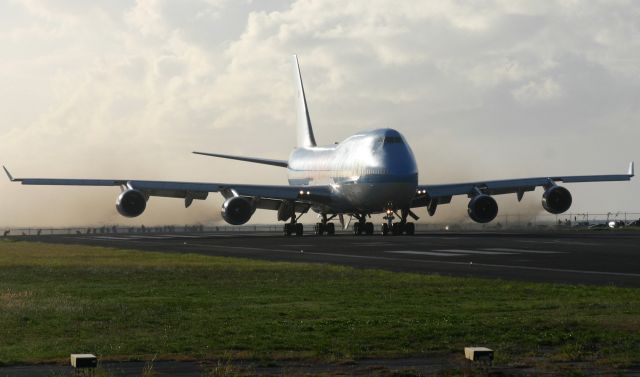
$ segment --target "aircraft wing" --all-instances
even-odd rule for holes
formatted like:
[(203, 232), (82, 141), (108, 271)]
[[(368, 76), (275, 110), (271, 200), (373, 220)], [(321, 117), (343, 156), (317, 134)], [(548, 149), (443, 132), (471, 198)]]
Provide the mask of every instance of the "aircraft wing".
[(627, 174), (592, 175), (572, 176), (558, 176), (512, 179), (470, 182), (449, 184), (419, 185), (417, 189), (418, 193), (413, 203), (413, 207), (442, 204), (446, 204), (450, 202), (452, 196), (459, 195), (474, 195), (479, 192), (490, 195), (495, 195), (513, 193), (518, 194), (518, 200), (522, 199), (524, 192), (531, 191), (540, 186), (545, 187), (551, 186), (556, 182), (572, 183), (587, 182), (624, 181), (630, 180), (634, 175), (634, 163), (631, 161)]
[(257, 208), (268, 209), (278, 209), (281, 202), (285, 201), (295, 203), (297, 209), (308, 209), (312, 202), (324, 203), (329, 201), (331, 186), (295, 186), (273, 185), (259, 185), (224, 183), (177, 182), (121, 179), (76, 179), (54, 178), (14, 178), (5, 167), (3, 167), (10, 180), (14, 182), (19, 182), (25, 185), (51, 185), (74, 186), (118, 186), (124, 189), (134, 189), (142, 192), (148, 196), (153, 196), (179, 198), (184, 198), (186, 207), (190, 205), (192, 200), (205, 200), (210, 192), (219, 192), (226, 198), (233, 196), (239, 196), (257, 199)]

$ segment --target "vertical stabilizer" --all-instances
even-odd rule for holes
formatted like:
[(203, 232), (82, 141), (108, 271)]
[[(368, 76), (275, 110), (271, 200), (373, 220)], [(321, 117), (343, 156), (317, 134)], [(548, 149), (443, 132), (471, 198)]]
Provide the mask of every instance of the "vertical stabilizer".
[(298, 62), (297, 55), (293, 55), (294, 80), (296, 84), (296, 96), (297, 118), (297, 147), (312, 147), (316, 146), (316, 142), (314, 136), (311, 122), (307, 106), (305, 94)]

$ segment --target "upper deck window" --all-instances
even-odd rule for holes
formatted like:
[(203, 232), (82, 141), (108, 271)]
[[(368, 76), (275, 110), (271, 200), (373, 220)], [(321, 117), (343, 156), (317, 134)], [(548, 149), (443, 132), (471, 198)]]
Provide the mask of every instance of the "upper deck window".
[(388, 136), (384, 138), (384, 144), (403, 144), (403, 141), (401, 137), (397, 136)]

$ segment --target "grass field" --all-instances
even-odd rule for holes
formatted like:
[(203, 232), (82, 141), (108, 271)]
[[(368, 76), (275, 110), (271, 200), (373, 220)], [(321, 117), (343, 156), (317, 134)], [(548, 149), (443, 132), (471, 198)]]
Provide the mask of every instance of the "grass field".
[(227, 355), (238, 357), (265, 359), (292, 358), (338, 360), (365, 357), (399, 357), (452, 352), (460, 353), (465, 345), (484, 345), (496, 349), (497, 363), (522, 363), (584, 361), (616, 368), (640, 364), (640, 290), (632, 289), (525, 283), (494, 280), (421, 275), (321, 265), (278, 263), (196, 255), (128, 251), (91, 247), (0, 241), (0, 363), (6, 364), (64, 360), (73, 352), (92, 352), (104, 359), (205, 358)]

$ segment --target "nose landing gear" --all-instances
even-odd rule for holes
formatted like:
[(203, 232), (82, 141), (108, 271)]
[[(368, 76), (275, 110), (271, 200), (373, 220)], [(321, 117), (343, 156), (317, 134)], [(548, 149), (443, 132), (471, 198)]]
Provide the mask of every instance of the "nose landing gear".
[(409, 235), (415, 235), (415, 224), (412, 222), (407, 222), (406, 220), (409, 214), (409, 210), (401, 210), (400, 222), (392, 222), (395, 218), (393, 210), (390, 209), (386, 211), (386, 216), (382, 218), (388, 222), (382, 224), (382, 235), (385, 236), (391, 233), (391, 234), (395, 236), (404, 234)]

